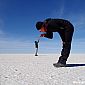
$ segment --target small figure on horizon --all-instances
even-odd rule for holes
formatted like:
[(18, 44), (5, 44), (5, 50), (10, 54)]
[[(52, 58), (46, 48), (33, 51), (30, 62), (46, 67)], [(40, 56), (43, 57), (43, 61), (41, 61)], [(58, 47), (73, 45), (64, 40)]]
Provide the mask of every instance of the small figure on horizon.
[(61, 19), (55, 19), (49, 18), (43, 21), (38, 21), (36, 24), (37, 31), (38, 30), (41, 32), (47, 32), (42, 34), (41, 33), (40, 37), (45, 37), (51, 39), (53, 38), (53, 32), (58, 32), (62, 40), (63, 44), (62, 51), (61, 52), (61, 56), (59, 58), (58, 62), (53, 64), (55, 67), (65, 67), (66, 66), (66, 62), (69, 56), (71, 48), (72, 36), (73, 36), (74, 28), (72, 24), (67, 20)]

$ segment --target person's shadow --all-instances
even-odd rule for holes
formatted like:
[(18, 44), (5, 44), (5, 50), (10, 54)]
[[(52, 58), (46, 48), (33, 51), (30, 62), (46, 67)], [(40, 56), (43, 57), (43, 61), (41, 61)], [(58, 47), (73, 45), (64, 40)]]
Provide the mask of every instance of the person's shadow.
[(81, 66), (85, 66), (85, 64), (67, 64), (66, 67), (76, 67)]

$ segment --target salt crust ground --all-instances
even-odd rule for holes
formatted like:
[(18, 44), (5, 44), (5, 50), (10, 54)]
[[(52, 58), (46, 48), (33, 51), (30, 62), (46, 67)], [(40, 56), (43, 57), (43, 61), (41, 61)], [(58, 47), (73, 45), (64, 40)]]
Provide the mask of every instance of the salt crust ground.
[(37, 57), (34, 56), (34, 54), (0, 54), (0, 85), (85, 85), (85, 54), (76, 54), (70, 55), (69, 59), (68, 59), (67, 63), (71, 65), (72, 66), (66, 67), (57, 68), (53, 67), (53, 63), (57, 62), (57, 61), (59, 57), (59, 55), (53, 54), (49, 55), (44, 54), (40, 55)]

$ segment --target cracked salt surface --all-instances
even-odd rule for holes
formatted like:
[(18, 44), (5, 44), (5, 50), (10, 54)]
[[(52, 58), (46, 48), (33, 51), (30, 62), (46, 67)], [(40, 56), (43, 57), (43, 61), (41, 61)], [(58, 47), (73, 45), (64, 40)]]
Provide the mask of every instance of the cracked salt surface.
[(80, 66), (78, 65), (79, 66), (65, 67), (57, 68), (53, 67), (53, 63), (54, 63), (58, 60), (58, 56), (60, 55), (40, 55), (37, 57), (33, 56), (35, 55), (27, 54), (0, 54), (0, 85), (85, 85), (85, 59), (84, 55), (71, 55), (69, 58), (67, 63), (72, 64), (80, 64)]

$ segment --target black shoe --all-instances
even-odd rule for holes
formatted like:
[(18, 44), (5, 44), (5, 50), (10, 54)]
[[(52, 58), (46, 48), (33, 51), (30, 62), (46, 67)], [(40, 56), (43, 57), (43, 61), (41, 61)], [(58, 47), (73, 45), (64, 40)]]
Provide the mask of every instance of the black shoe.
[(53, 66), (56, 67), (66, 67), (66, 64), (58, 63), (54, 63)]

